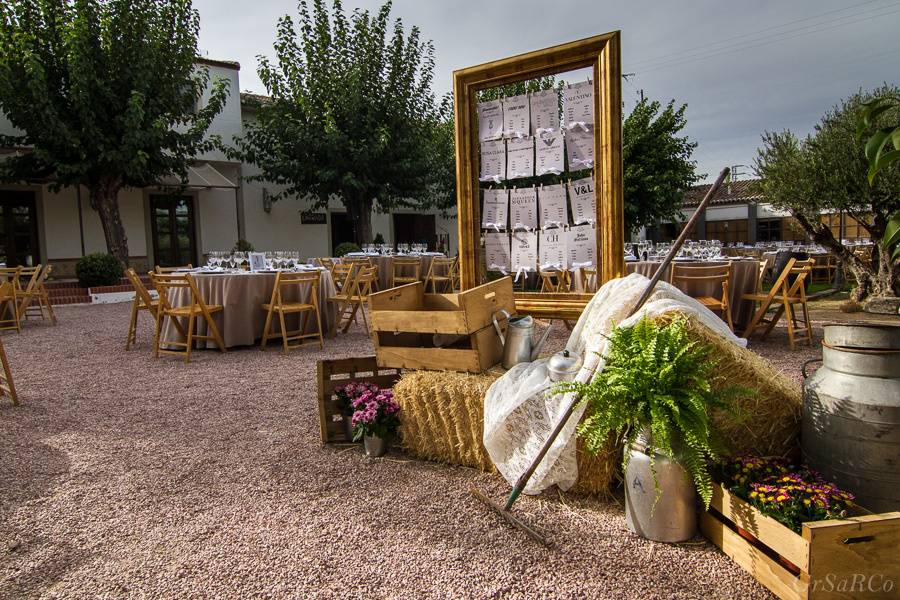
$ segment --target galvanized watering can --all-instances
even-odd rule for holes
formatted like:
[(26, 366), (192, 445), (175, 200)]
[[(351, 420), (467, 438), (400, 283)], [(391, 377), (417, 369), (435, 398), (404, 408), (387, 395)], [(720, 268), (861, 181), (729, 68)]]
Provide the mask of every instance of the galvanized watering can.
[[(499, 310), (491, 319), (503, 345), (502, 367), (509, 369), (521, 362), (530, 362), (536, 359), (548, 337), (551, 329), (549, 326), (537, 343), (533, 343), (534, 320), (531, 316), (517, 317), (511, 317), (507, 311)], [(496, 317), (499, 313), (505, 315), (508, 323), (506, 335), (504, 336)]]

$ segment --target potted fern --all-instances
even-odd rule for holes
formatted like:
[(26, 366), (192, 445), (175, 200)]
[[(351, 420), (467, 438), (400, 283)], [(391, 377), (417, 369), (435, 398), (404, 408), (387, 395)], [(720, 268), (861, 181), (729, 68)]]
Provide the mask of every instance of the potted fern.
[(610, 336), (603, 370), (589, 383), (574, 382), (562, 385), (562, 390), (577, 392), (588, 405), (585, 418), (579, 426), (578, 433), (584, 439), (587, 450), (594, 453), (605, 447), (611, 434), (624, 443), (623, 469), (625, 473), (626, 519), (630, 530), (649, 539), (665, 542), (684, 541), (696, 533), (696, 494), (708, 507), (712, 493), (712, 483), (706, 462), (716, 458), (710, 422), (711, 408), (728, 406), (728, 400), (742, 390), (732, 387), (721, 389), (710, 349), (690, 340), (686, 320), (681, 318), (661, 326), (645, 318), (632, 327), (614, 329)]

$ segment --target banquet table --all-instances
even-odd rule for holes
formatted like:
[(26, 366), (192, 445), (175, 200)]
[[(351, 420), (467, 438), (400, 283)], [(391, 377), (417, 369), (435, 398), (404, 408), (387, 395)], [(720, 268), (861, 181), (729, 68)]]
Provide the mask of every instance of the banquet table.
[[(432, 262), (435, 257), (442, 257), (445, 255), (438, 253), (410, 254), (411, 255), (387, 255), (355, 253), (350, 253), (345, 256), (353, 259), (364, 258), (368, 258), (374, 261), (378, 268), (379, 290), (384, 290), (390, 288), (391, 281), (393, 273), (394, 259), (399, 258), (407, 259), (408, 258), (419, 259), (420, 263), (420, 279), (424, 281)], [(409, 276), (413, 274), (413, 267), (402, 266), (398, 274)]]
[[(266, 313), (262, 308), (262, 304), (270, 302), (276, 278), (276, 272), (207, 273), (196, 271), (192, 274), (201, 297), (206, 304), (223, 306), (223, 310), (211, 315), (227, 347), (254, 345), (262, 336)], [(326, 299), (337, 294), (332, 275), (326, 270), (319, 270), (318, 299), (323, 335), (334, 332), (337, 315), (336, 306)], [(308, 298), (308, 285), (283, 287), (283, 298), (286, 303)], [(186, 305), (190, 302), (188, 289), (176, 289), (169, 292), (169, 303), (176, 307)], [(162, 339), (184, 339), (177, 331), (171, 320), (167, 318)], [(298, 327), (300, 314), (287, 314), (285, 318), (288, 329), (292, 330)], [(197, 326), (199, 335), (206, 335), (207, 327), (202, 318)], [(307, 332), (315, 331), (315, 319), (310, 317), (307, 323)], [(211, 340), (205, 342), (207, 348), (216, 348), (215, 342)], [(279, 330), (276, 324), (272, 330)]]
[[(755, 292), (759, 273), (759, 263), (755, 260), (731, 260), (732, 270), (729, 285), (729, 298), (731, 306), (732, 318), (736, 331), (743, 331), (749, 323), (752, 318), (755, 307), (755, 302), (740, 299), (742, 295)], [(677, 287), (692, 297), (703, 296), (720, 296), (721, 292), (720, 284), (712, 282), (702, 283), (691, 283), (679, 282)], [(649, 278), (653, 276), (661, 262), (652, 261), (626, 262), (626, 274), (639, 273)], [(691, 261), (677, 264), (696, 267), (722, 265), (725, 261)], [(573, 286), (575, 291), (584, 292), (581, 276), (575, 276)], [(661, 279), (669, 282), (670, 274), (670, 269), (666, 269)], [(597, 282), (591, 282), (594, 287)]]

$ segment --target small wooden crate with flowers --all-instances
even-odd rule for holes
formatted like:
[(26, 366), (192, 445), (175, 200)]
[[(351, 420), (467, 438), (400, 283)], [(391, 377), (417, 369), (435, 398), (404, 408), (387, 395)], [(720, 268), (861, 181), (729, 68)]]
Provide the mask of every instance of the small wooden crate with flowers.
[(900, 597), (900, 512), (870, 514), (853, 503), (853, 496), (820, 479), (815, 473), (791, 468), (781, 461), (754, 457), (738, 457), (724, 466), (720, 484), (715, 486), (709, 510), (701, 514), (700, 527), (704, 535), (781, 599), (892, 598)]

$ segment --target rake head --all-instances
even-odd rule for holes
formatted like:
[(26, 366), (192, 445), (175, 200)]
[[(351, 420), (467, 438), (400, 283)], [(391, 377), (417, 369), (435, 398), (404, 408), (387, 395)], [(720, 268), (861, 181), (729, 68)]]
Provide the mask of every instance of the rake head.
[(471, 488), (470, 492), (473, 496), (502, 517), (509, 524), (518, 529), (535, 541), (551, 549), (555, 548), (554, 544), (550, 541), (541, 533), (531, 526), (515, 516), (509, 511), (492, 500), (486, 495), (476, 488)]

